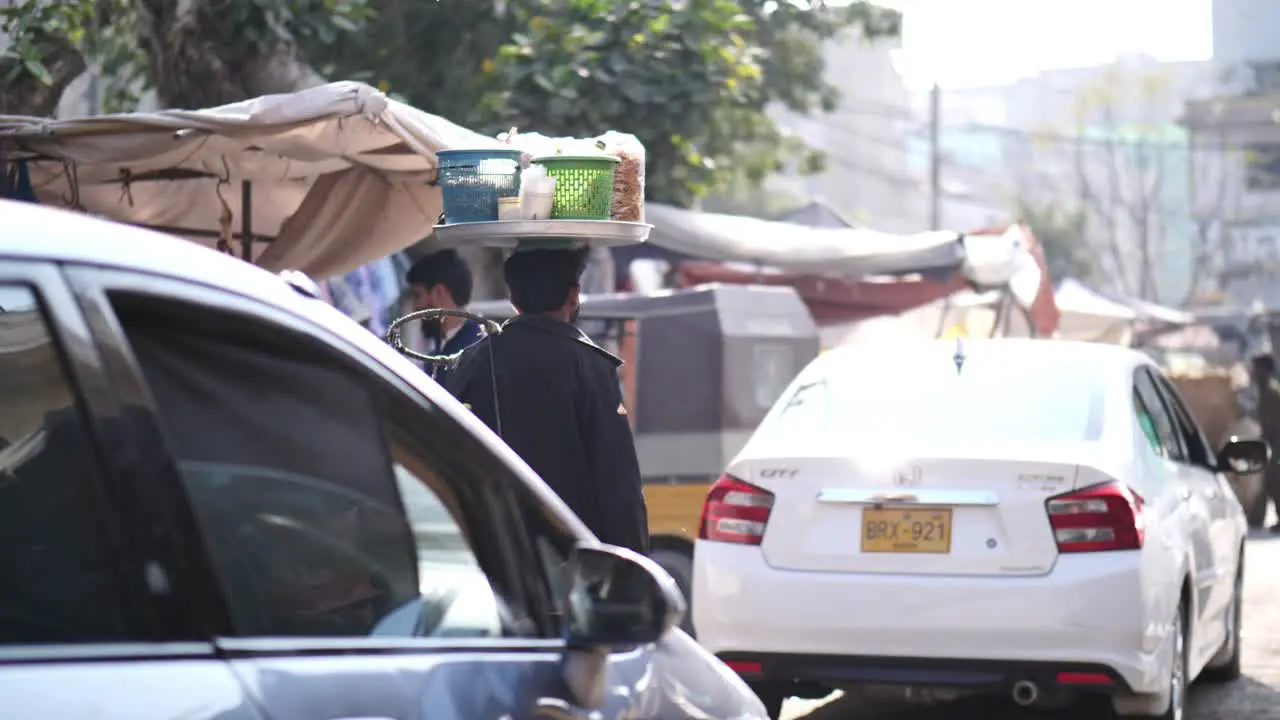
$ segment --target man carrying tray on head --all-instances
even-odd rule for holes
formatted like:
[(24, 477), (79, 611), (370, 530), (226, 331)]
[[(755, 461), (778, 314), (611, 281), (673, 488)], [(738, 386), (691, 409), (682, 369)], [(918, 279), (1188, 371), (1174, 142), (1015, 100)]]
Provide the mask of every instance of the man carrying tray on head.
[(515, 252), (503, 266), (511, 303), (519, 314), (504, 325), (502, 333), (488, 336), (466, 350), (445, 384), (448, 390), (490, 427), (543, 478), (601, 541), (644, 553), (648, 551), (647, 512), (642, 492), (640, 471), (617, 373), (621, 360), (597, 346), (573, 324), (580, 309), (580, 285), (587, 255), (581, 250), (527, 250)]

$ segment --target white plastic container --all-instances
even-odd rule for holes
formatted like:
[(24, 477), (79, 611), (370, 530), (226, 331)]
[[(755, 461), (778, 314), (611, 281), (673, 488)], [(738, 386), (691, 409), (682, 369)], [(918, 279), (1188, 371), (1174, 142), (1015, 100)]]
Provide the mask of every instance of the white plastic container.
[(556, 180), (546, 174), (545, 168), (539, 165), (532, 165), (522, 171), (521, 178), (520, 196), (523, 219), (528, 220), (550, 220), (551, 216)]
[(525, 220), (551, 220), (554, 192), (543, 192), (527, 191), (522, 201), (521, 208)]

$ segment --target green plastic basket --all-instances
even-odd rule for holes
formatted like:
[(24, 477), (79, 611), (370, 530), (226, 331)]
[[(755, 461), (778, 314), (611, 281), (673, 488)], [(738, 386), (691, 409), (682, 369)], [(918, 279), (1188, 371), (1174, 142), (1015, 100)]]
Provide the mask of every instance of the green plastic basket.
[(554, 155), (535, 159), (534, 162), (544, 167), (548, 175), (556, 179), (551, 219), (609, 220), (611, 215), (615, 171), (619, 160), (610, 156), (582, 156)]

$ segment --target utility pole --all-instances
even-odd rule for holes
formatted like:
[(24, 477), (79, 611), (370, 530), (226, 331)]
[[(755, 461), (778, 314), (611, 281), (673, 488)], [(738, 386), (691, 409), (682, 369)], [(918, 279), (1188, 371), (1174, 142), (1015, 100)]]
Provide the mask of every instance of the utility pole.
[(100, 99), (99, 76), (96, 67), (90, 67), (89, 74), (88, 85), (85, 96), (89, 115), (96, 115), (100, 114), (101, 103)]
[[(89, 114), (95, 116), (100, 114), (102, 105), (100, 87), (100, 66), (91, 63), (88, 68), (89, 73), (88, 86), (86, 92), (86, 101), (88, 105)], [(99, 11), (95, 6), (91, 20), (93, 35), (95, 39), (100, 36)]]
[(929, 97), (930, 123), (929, 131), (930, 137), (930, 229), (935, 230), (941, 229), (941, 168), (940, 129), (940, 89), (936, 81), (931, 88)]

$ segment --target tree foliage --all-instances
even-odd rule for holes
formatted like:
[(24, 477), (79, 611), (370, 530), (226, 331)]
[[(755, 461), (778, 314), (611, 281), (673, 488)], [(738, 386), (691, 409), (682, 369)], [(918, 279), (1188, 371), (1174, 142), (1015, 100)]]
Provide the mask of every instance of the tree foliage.
[(108, 110), (126, 110), (142, 88), (155, 88), (163, 105), (203, 107), (267, 93), (298, 90), (328, 79), (362, 79), (429, 111), (488, 133), (514, 126), (547, 134), (591, 136), (612, 129), (637, 134), (649, 152), (648, 183), (650, 199), (687, 205), (711, 189), (744, 180), (752, 186), (785, 167), (811, 171), (821, 169), (821, 156), (781, 132), (765, 111), (774, 104), (805, 113), (833, 108), (838, 94), (824, 78), (823, 42), (835, 38), (879, 37), (898, 33), (900, 15), (866, 2), (828, 3), (824, 0), (475, 0), (463, 1), (359, 0), (18, 0), (0, 9), (0, 27), (16, 40), (0, 59), (7, 83), (6, 111), (49, 114), (62, 90), (87, 63), (103, 72)]
[(702, 199), (699, 204), (700, 209), (706, 212), (736, 215), (775, 221), (784, 214), (804, 207), (810, 200), (804, 195), (784, 187), (775, 187), (775, 183), (753, 184), (743, 176), (738, 175)]
[(780, 132), (764, 110), (774, 102), (804, 113), (832, 108), (838, 96), (823, 76), (822, 41), (839, 37), (878, 37), (898, 33), (900, 15), (865, 2), (830, 5), (822, 1), (710, 0), (476, 0), (472, 2), (384, 2), (362, 32), (343, 35), (331, 43), (303, 44), (308, 58), (327, 76), (359, 79), (377, 85), (419, 107), (481, 131), (496, 132), (512, 126), (554, 135), (592, 136), (611, 129), (637, 134), (648, 151), (647, 183), (650, 199), (687, 205), (710, 188), (745, 179), (753, 186), (785, 165), (811, 171), (821, 169), (820, 156)]
[(634, 132), (647, 147), (650, 199), (685, 205), (738, 174), (757, 184), (789, 163), (806, 170), (821, 169), (814, 154), (782, 133), (765, 111), (774, 102), (804, 113), (834, 108), (838, 93), (823, 77), (822, 41), (856, 32), (871, 37), (897, 33), (899, 15), (861, 1), (838, 6), (819, 1), (725, 0), (651, 0), (643, 3), (611, 0), (527, 0), (511, 8), (523, 30), (501, 48), (490, 73), (494, 78), (485, 107), (505, 124), (548, 130), (567, 135), (592, 135), (610, 129)]
[[(0, 7), (0, 29), (11, 38), (11, 44), (0, 56), (0, 76), (7, 82), (3, 98), (6, 113), (48, 115), (55, 111), (58, 97), (85, 67), (95, 67), (103, 80), (103, 106), (109, 113), (135, 108), (140, 92), (154, 88), (165, 105), (181, 107), (206, 107), (273, 92), (288, 92), (323, 81), (298, 54), (301, 44), (332, 42), (341, 34), (355, 31), (373, 14), (368, 0), (236, 0), (232, 2), (152, 0), (19, 0)], [(75, 68), (74, 72), (56, 73), (59, 67)]]
[(514, 15), (506, 10), (503, 3), (492, 0), (396, 1), (378, 3), (378, 11), (364, 22), (360, 32), (344, 33), (331, 39), (315, 35), (302, 39), (299, 44), (316, 69), (326, 77), (363, 81), (422, 109), (476, 130), (489, 130), (481, 105), (487, 84), (486, 73), (498, 51), (516, 30)]

